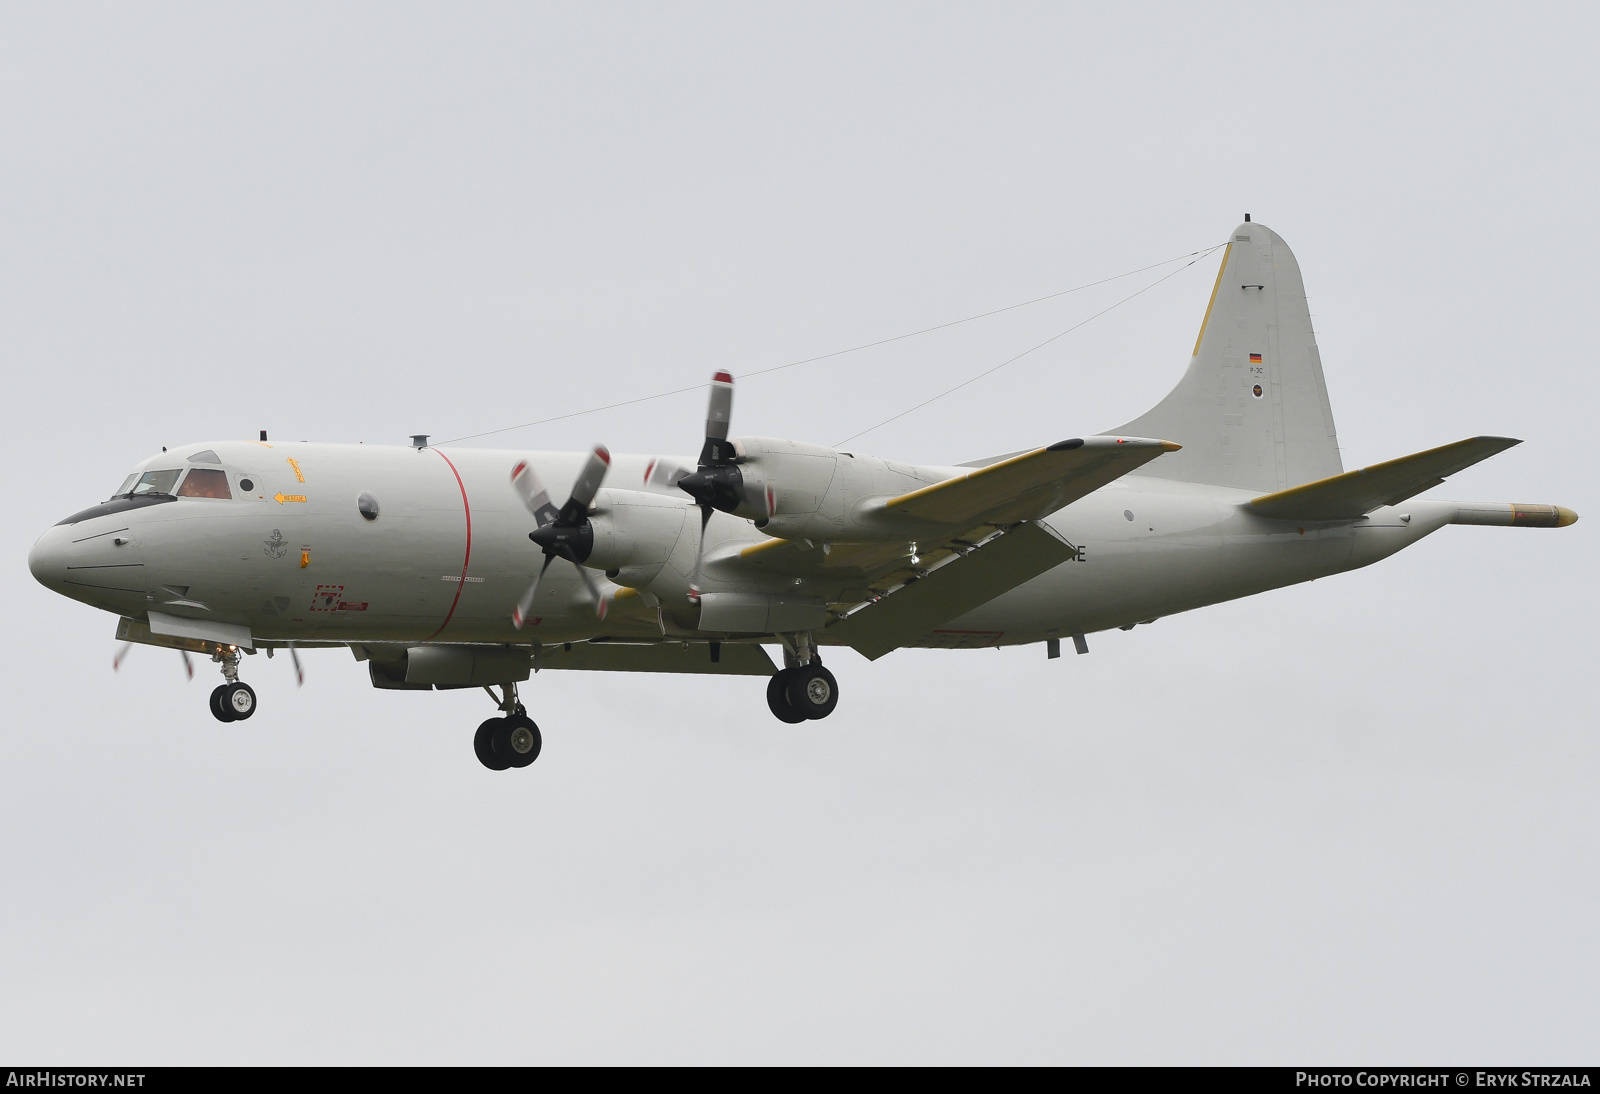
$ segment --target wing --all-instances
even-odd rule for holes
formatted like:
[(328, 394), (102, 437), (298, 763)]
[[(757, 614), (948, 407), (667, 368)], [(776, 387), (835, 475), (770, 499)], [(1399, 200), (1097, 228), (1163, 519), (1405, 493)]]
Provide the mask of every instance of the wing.
[[(879, 525), (903, 517), (910, 529), (904, 538), (890, 536), (871, 542), (829, 544), (775, 539), (743, 547), (707, 563), (731, 576), (802, 578), (827, 591), (829, 609), (841, 617), (866, 600), (881, 601), (851, 629), (861, 630), (863, 647), (876, 649), (885, 642), (900, 644), (904, 633), (915, 629), (912, 639), (969, 609), (960, 603), (931, 624), (924, 622), (953, 603), (929, 588), (908, 596), (912, 588), (945, 565), (985, 551), (997, 563), (1028, 540), (1036, 547), (1026, 563), (1019, 554), (1012, 569), (998, 565), (993, 575), (978, 576), (987, 566), (960, 566), (940, 581), (940, 585), (972, 579), (976, 606), (1050, 568), (1051, 547), (1028, 535), (1001, 548), (996, 534), (1052, 513), (1178, 446), (1170, 442), (1140, 438), (1092, 437), (1028, 451), (878, 504)], [(889, 617), (901, 611), (911, 612), (903, 622), (891, 625)], [(1059, 544), (1061, 562), (1071, 549)], [(1015, 580), (995, 584), (1008, 574)]]
[(1174, 442), (1124, 437), (1095, 437), (1068, 440), (1015, 456), (883, 502), (884, 511), (925, 521), (969, 527), (978, 523), (1001, 525), (1037, 518), (1056, 511), (1163, 454), (1181, 448)]
[(1071, 558), (1077, 550), (1045, 525), (1025, 522), (995, 536), (976, 549), (950, 559), (874, 602), (869, 603), (827, 629), (829, 637), (873, 660), (932, 631), (942, 623), (959, 616)]
[(1262, 516), (1280, 519), (1318, 521), (1351, 520), (1383, 506), (1397, 504), (1444, 482), (1446, 477), (1522, 442), (1514, 439), (1483, 435), (1256, 498), (1249, 503), (1252, 510)]

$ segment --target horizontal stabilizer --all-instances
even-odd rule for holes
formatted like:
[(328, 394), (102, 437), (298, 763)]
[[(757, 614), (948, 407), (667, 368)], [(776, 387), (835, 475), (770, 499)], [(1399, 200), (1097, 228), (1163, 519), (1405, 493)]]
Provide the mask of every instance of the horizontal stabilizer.
[(1330, 521), (1355, 519), (1383, 506), (1397, 504), (1442, 483), (1445, 478), (1521, 442), (1516, 439), (1488, 436), (1472, 438), (1256, 498), (1249, 503), (1252, 511), (1268, 518), (1293, 520)]
[(827, 628), (830, 640), (850, 646), (871, 661), (918, 639), (945, 622), (954, 619), (1071, 558), (1076, 550), (1043, 524), (1021, 524), (963, 556), (959, 555)]
[(978, 523), (1004, 524), (1048, 515), (1180, 445), (1171, 442), (1141, 438), (1104, 436), (1069, 440), (1021, 454), (886, 501), (885, 511), (935, 523), (968, 526)]

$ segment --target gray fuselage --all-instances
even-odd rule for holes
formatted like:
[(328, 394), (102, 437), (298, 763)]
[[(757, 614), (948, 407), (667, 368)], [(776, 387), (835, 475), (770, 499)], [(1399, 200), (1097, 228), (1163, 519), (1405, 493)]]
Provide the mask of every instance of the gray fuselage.
[[(613, 638), (719, 637), (696, 631), (688, 598), (639, 596), (602, 581), (614, 607), (605, 620), (597, 619), (573, 568), (552, 566), (533, 617), (521, 632), (511, 626), (511, 609), (543, 559), (527, 536), (533, 523), (509, 483), (509, 468), (528, 459), (546, 482), (570, 482), (584, 454), (300, 443), (227, 442), (190, 446), (150, 458), (134, 472), (195, 469), (191, 454), (214, 453), (230, 497), (189, 497), (112, 511), (52, 527), (29, 556), (35, 577), (66, 596), (133, 619), (150, 612), (247, 627), (259, 644), (462, 643), (539, 644)], [(1455, 505), (1419, 500), (1374, 511), (1363, 520), (1313, 526), (1263, 518), (1243, 509), (1253, 492), (1170, 480), (1142, 473), (1125, 476), (1046, 518), (1045, 522), (1077, 549), (1071, 560), (936, 629), (916, 645), (959, 647), (1004, 645), (1120, 627), (1362, 566), (1392, 554), (1450, 521)], [(684, 576), (691, 568), (699, 522), (691, 501), (666, 492), (655, 503), (666, 509), (665, 566)], [(706, 532), (712, 554), (767, 539), (750, 521), (717, 513)], [(610, 482), (642, 485), (649, 457), (616, 456)], [(960, 468), (895, 466), (901, 474), (929, 484), (949, 477)], [(375, 520), (363, 515), (357, 501), (364, 495), (377, 503)], [(719, 578), (714, 561), (705, 575), (713, 587)]]

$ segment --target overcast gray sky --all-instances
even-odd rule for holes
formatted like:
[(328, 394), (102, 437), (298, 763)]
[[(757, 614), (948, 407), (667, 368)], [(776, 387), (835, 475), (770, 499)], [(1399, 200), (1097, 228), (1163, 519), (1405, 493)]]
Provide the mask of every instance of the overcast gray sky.
[[(31, 1062), (1591, 1062), (1600, 1048), (1600, 827), (1595, 555), (1596, 17), (1593, 5), (8, 5), (0, 10), (0, 408), (15, 488), (3, 522), (5, 728), (0, 733), (0, 1057)], [(1047, 662), (1042, 649), (832, 656), (844, 699), (827, 722), (784, 727), (765, 710), (762, 680), (542, 673), (524, 692), (546, 742), (535, 768), (496, 776), (472, 758), (470, 730), (492, 711), (482, 693), (378, 694), (346, 652), (313, 652), (300, 691), (285, 660), (248, 663), (263, 709), (251, 722), (221, 727), (205, 710), (214, 668), (186, 684), (176, 653), (138, 647), (113, 675), (114, 618), (46, 592), (26, 571), (26, 551), (46, 526), (114, 490), (129, 466), (166, 443), (255, 436), (376, 443), (471, 434), (821, 354), (1027, 299), (1222, 242), (1246, 210), (1285, 236), (1304, 269), (1347, 468), (1486, 432), (1527, 440), (1433, 494), (1570, 505), (1586, 520), (1562, 532), (1450, 527), (1375, 568), (1090, 639), (1091, 655)], [(897, 459), (960, 461), (1116, 426), (1154, 403), (1182, 373), (1211, 286), (1214, 255), (1031, 357), (850, 445)], [(979, 323), (741, 383), (734, 430), (835, 442), (1068, 327), (1154, 278), (1149, 274)], [(472, 443), (694, 454), (704, 409), (699, 392)]]

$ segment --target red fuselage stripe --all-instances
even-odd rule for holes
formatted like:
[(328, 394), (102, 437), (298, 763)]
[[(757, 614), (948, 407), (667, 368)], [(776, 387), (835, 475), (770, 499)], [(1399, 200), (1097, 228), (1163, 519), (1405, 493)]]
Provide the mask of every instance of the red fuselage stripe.
[(437, 637), (449, 624), (458, 604), (465, 585), (471, 553), (472, 535), (470, 507), (466, 490), (460, 474), (451, 460), (440, 449), (433, 450), (447, 463), (455, 477), (461, 492), (465, 519), (466, 541), (461, 577), (457, 584), (457, 590), (448, 613), (438, 629), (426, 641)]

